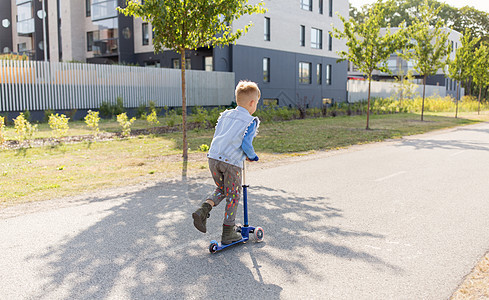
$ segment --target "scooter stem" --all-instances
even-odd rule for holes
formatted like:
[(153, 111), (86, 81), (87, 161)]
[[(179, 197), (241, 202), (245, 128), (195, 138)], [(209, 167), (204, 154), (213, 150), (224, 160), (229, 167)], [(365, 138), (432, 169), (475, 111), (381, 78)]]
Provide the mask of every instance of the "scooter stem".
[(242, 175), (243, 181), (243, 186), (242, 184), (243, 190), (243, 208), (244, 214), (243, 212), (244, 218), (244, 227), (248, 227), (249, 226), (248, 222), (248, 218), (247, 199), (247, 189), (248, 185), (246, 185), (245, 175), (246, 173), (246, 161), (244, 161), (243, 164), (243, 177)]

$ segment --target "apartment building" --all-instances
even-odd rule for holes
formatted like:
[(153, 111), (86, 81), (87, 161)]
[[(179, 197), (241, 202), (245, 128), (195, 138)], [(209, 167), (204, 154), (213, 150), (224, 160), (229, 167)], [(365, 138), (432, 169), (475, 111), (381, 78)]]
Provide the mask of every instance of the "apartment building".
[[(239, 29), (251, 21), (255, 24), (236, 44), (221, 48), (200, 48), (187, 54), (187, 69), (234, 72), (236, 80), (247, 79), (258, 82), (266, 103), (275, 103), (279, 105), (293, 106), (300, 102), (316, 107), (332, 101), (340, 102), (346, 99), (347, 62), (336, 63), (339, 58), (337, 52), (346, 49), (346, 43), (331, 36), (333, 28), (343, 26), (337, 14), (347, 17), (349, 12), (349, 3), (345, 0), (265, 0), (268, 13), (242, 17), (232, 26)], [(112, 63), (131, 64), (151, 67), (180, 68), (180, 55), (170, 50), (155, 54), (152, 42), (152, 31), (151, 24), (118, 13), (115, 7), (124, 5), (125, 0), (7, 0), (0, 4), (0, 17), (3, 25), (0, 32), (1, 48), (4, 53), (26, 54), (33, 60), (61, 61), (74, 61), (105, 64)], [(47, 13), (44, 19), (43, 7)], [(251, 0), (251, 4), (259, 0)]]

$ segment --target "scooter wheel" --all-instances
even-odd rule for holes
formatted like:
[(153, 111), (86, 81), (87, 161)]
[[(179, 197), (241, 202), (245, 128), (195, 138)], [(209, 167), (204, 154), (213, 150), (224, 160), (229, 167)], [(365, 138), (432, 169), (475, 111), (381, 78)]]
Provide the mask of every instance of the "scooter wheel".
[(263, 228), (259, 227), (256, 227), (254, 231), (255, 239), (256, 242), (262, 242), (264, 238), (264, 232)]
[(210, 253), (216, 253), (217, 251), (218, 246), (217, 242), (211, 242), (210, 246), (209, 244), (209, 249)]

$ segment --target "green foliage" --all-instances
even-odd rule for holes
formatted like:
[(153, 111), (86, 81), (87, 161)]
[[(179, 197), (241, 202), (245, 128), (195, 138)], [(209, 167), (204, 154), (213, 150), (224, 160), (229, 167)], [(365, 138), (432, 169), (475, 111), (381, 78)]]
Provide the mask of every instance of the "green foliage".
[(17, 132), (17, 139), (21, 142), (31, 139), (34, 133), (37, 129), (37, 125), (33, 125), (25, 118), (24, 113), (20, 113), (18, 117), (14, 119), (14, 123), (16, 134)]
[(46, 109), (44, 112), (44, 116), (43, 121), (46, 123), (48, 123), (49, 119), (50, 116), (55, 113), (54, 110), (50, 109)]
[(128, 16), (138, 17), (151, 24), (154, 32), (153, 44), (156, 52), (162, 52), (165, 48), (174, 50), (180, 53), (185, 50), (195, 49), (205, 46), (224, 46), (234, 42), (250, 29), (251, 24), (247, 25), (242, 29), (232, 27), (233, 22), (245, 14), (262, 13), (266, 12), (261, 1), (256, 5), (248, 4), (248, 0), (217, 0), (213, 1), (199, 0), (190, 1), (172, 0), (146, 0), (143, 5), (139, 0), (130, 0), (125, 8), (118, 7), (118, 11)]
[(198, 149), (200, 150), (198, 151), (205, 152), (209, 151), (210, 148), (209, 147), (207, 144), (201, 144)]
[(198, 127), (203, 128), (207, 127), (207, 123), (209, 118), (209, 114), (207, 110), (205, 108), (198, 106), (196, 107), (194, 107), (193, 110), (192, 121), (198, 124)]
[(147, 114), (146, 105), (144, 103), (140, 103), (136, 111), (136, 117), (140, 119), (146, 119), (146, 112)]
[(25, 110), (27, 111), (24, 111), (23, 115), (26, 120), (30, 122), (31, 118), (31, 115), (29, 110)]
[(99, 112), (89, 110), (87, 114), (84, 119), (87, 125), (93, 132), (95, 136), (99, 133), (99, 120), (100, 122)]
[(0, 145), (4, 143), (5, 139), (4, 135), (5, 123), (5, 117), (1, 116), (0, 117)]
[(50, 127), (53, 131), (53, 136), (57, 137), (58, 139), (63, 136), (68, 132), (69, 127), (68, 122), (70, 118), (69, 118), (62, 114), (60, 116), (57, 112), (56, 114), (50, 114), (48, 122)]
[(117, 121), (121, 127), (122, 129), (122, 135), (125, 136), (129, 136), (131, 131), (131, 126), (134, 122), (137, 119), (134, 117), (130, 119), (129, 120), (126, 113), (122, 113), (118, 115), (117, 116)]
[(117, 97), (116, 102), (117, 103), (103, 102), (102, 103), (100, 107), (100, 114), (102, 117), (111, 118), (120, 114), (124, 112), (125, 110), (123, 104), (123, 100), (121, 97)]
[(156, 105), (155, 101), (149, 101), (149, 111), (156, 111), (156, 114), (159, 115), (161, 113), (162, 109), (163, 108), (160, 108), (156, 107)]
[(166, 125), (170, 127), (172, 127), (182, 122), (182, 116), (178, 114), (176, 109), (172, 109), (174, 110), (169, 110), (166, 117)]
[(156, 125), (160, 124), (158, 120), (158, 118), (156, 110), (155, 111), (154, 107), (150, 114), (146, 116), (146, 119), (148, 123), (152, 126), (156, 126)]
[[(349, 51), (340, 51), (341, 60), (347, 60), (353, 63), (364, 74), (365, 74), (370, 82), (372, 78), (372, 72), (375, 70), (391, 74), (387, 64), (389, 57), (395, 52), (403, 48), (407, 42), (407, 33), (402, 24), (398, 30), (391, 34), (390, 26), (386, 21), (386, 9), (393, 4), (392, 0), (385, 2), (378, 0), (369, 8), (362, 21), (358, 21), (352, 18), (347, 20), (342, 16), (338, 14), (343, 24), (343, 30), (334, 27), (334, 37), (345, 40)], [(367, 110), (367, 122), (366, 129), (369, 129), (369, 113)], [(369, 84), (368, 103), (370, 105), (370, 86)], [(381, 32), (381, 28), (385, 28), (385, 32)]]

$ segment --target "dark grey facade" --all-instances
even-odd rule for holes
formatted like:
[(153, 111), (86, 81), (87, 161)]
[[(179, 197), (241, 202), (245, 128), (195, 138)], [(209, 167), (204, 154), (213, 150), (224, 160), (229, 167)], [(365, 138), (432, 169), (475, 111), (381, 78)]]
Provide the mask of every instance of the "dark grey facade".
[(12, 36), (12, 24), (15, 20), (11, 19), (11, 1), (0, 1), (0, 22), (3, 22), (0, 26), (0, 53), (8, 53), (13, 51)]
[[(216, 71), (231, 71), (235, 73), (236, 83), (240, 80), (251, 80), (257, 82), (261, 90), (263, 99), (277, 99), (279, 106), (294, 106), (305, 100), (310, 107), (321, 107), (324, 99), (329, 99), (335, 102), (346, 102), (347, 63), (343, 62), (337, 63), (337, 59), (328, 57), (308, 55), (297, 53), (274, 50), (238, 45), (214, 50), (214, 67)], [(300, 83), (299, 76), (299, 62), (311, 63), (311, 78), (310, 83)], [(264, 82), (263, 65), (263, 58), (270, 58), (269, 81)], [(331, 84), (327, 84), (326, 77), (326, 65), (331, 65), (330, 80)], [(317, 70), (318, 63), (322, 66), (321, 83), (318, 83)], [(227, 62), (231, 62), (230, 68)]]

